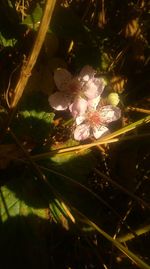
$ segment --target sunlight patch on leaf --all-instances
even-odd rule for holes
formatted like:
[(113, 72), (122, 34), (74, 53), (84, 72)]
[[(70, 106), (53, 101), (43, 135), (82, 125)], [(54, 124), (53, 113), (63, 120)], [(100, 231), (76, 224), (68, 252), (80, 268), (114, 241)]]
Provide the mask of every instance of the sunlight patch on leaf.
[(37, 30), (38, 27), (42, 17), (43, 11), (39, 4), (38, 3), (32, 14), (29, 14), (22, 23), (35, 30)]
[[(84, 151), (81, 150), (73, 152), (69, 152), (60, 154), (56, 154), (53, 156), (51, 158), (52, 161), (58, 164), (66, 163), (66, 162), (70, 161), (79, 157), (85, 156), (90, 153), (90, 150), (88, 149)], [(79, 145), (79, 142), (76, 141), (72, 139), (69, 139), (69, 140), (62, 144), (58, 146), (52, 146), (51, 150), (57, 150), (58, 147), (60, 148), (58, 149), (65, 148), (70, 148), (70, 147)]]
[(15, 38), (12, 38), (8, 39), (3, 36), (1, 32), (0, 33), (0, 45), (4, 47), (14, 47), (17, 41)]
[(17, 197), (14, 192), (10, 190), (5, 186), (2, 186), (0, 190), (0, 215), (2, 222), (6, 221), (7, 220), (11, 217), (20, 216), (27, 216), (31, 214), (33, 214), (41, 218), (45, 219), (47, 218), (46, 209), (38, 208), (39, 209), (32, 207), (28, 206), (25, 202), (18, 198)]
[(28, 110), (20, 112), (20, 116), (21, 115), (25, 118), (30, 118), (30, 117), (40, 120), (42, 120), (47, 123), (51, 123), (53, 121), (55, 114), (53, 113), (48, 113), (44, 111), (36, 112), (38, 111), (33, 110), (29, 111)]

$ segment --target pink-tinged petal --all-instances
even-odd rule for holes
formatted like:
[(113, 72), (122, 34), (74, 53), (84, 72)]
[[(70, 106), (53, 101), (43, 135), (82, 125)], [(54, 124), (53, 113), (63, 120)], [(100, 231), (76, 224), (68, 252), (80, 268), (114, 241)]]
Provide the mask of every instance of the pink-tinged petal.
[(88, 100), (88, 110), (96, 110), (97, 107), (99, 103), (101, 98), (100, 95), (98, 97)]
[(93, 78), (93, 82), (97, 87), (99, 95), (101, 95), (106, 85), (106, 81), (102, 78)]
[(90, 79), (83, 87), (83, 91), (85, 96), (89, 99), (93, 99), (99, 96), (99, 93), (97, 85), (94, 83), (93, 84), (93, 79)]
[(84, 140), (88, 138), (90, 135), (90, 129), (89, 125), (85, 124), (80, 124), (82, 125), (78, 125), (75, 130), (74, 133), (74, 139), (78, 141)]
[(71, 73), (68, 70), (61, 68), (57, 69), (56, 69), (54, 73), (54, 80), (57, 87), (60, 91), (65, 91), (67, 90), (67, 86), (70, 81), (71, 81), (72, 77)]
[(80, 115), (84, 114), (86, 112), (87, 108), (87, 101), (83, 98), (79, 97), (77, 98), (76, 98), (74, 102), (69, 106), (69, 109), (73, 116), (75, 118)]
[(109, 132), (109, 129), (106, 127), (102, 125), (98, 126), (100, 127), (95, 126), (91, 129), (93, 129), (93, 134), (96, 139), (100, 138), (100, 137)]
[(67, 90), (69, 94), (76, 95), (79, 93), (82, 87), (82, 83), (79, 81), (77, 77), (73, 78), (68, 84), (66, 90)]
[(81, 115), (81, 116), (76, 117), (76, 124), (79, 125), (82, 123), (83, 123), (83, 122), (86, 118), (86, 116), (85, 115)]
[(83, 81), (87, 81), (91, 78), (94, 77), (95, 73), (96, 75), (96, 72), (91, 66), (87, 65), (83, 67), (80, 72), (79, 76), (79, 78), (80, 76)]
[(48, 101), (51, 107), (55, 109), (56, 110), (60, 111), (61, 110), (66, 110), (69, 106), (71, 102), (71, 101), (70, 97), (65, 94), (62, 92), (57, 92), (49, 96)]
[(100, 115), (101, 122), (105, 124), (110, 123), (110, 122), (118, 120), (121, 116), (121, 111), (118, 107), (114, 107), (110, 105), (105, 106), (101, 107), (99, 111)]

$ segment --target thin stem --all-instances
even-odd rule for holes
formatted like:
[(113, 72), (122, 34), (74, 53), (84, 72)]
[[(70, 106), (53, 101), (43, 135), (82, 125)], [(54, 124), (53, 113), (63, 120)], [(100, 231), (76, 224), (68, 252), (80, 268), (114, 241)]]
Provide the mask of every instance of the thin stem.
[[(147, 225), (143, 227), (136, 230), (135, 231), (136, 235), (139, 236), (144, 234), (150, 232), (150, 225)], [(118, 241), (124, 243), (128, 241), (133, 239), (134, 237), (134, 235), (130, 233), (128, 233), (122, 236), (117, 238)]]
[(143, 204), (146, 208), (150, 209), (150, 204), (134, 194), (134, 193), (131, 192), (127, 189), (119, 184), (115, 181), (108, 177), (108, 176), (101, 172), (97, 169), (95, 167), (94, 171), (95, 169), (95, 172), (109, 182), (117, 188), (121, 190), (121, 191), (125, 193), (129, 196), (131, 197), (140, 204)]
[[(91, 148), (95, 146), (104, 144), (118, 142), (124, 140), (132, 139), (133, 138), (133, 136), (131, 137), (116, 138), (116, 137), (120, 135), (128, 132), (136, 128), (141, 125), (146, 124), (150, 122), (150, 116), (146, 116), (148, 117), (143, 118), (140, 120), (127, 126), (122, 128), (117, 131), (107, 135), (104, 137), (95, 142), (82, 145), (75, 146), (71, 147), (63, 148), (40, 154), (32, 156), (30, 157), (35, 160), (46, 158), (52, 156), (56, 154), (64, 153), (73, 151), (84, 150)], [(143, 135), (137, 135), (139, 136), (134, 136), (135, 139)], [(148, 135), (149, 137), (149, 134), (146, 134), (146, 136)], [(145, 133), (144, 135), (145, 136)]]
[(141, 108), (128, 106), (125, 110), (128, 111), (133, 111), (147, 114), (150, 114), (150, 110)]

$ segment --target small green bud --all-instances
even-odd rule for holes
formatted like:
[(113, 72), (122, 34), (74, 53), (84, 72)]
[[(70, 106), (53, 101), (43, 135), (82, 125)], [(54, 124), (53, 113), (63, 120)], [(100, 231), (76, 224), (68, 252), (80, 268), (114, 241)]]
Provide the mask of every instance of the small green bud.
[(110, 93), (107, 98), (107, 102), (111, 105), (113, 106), (117, 106), (120, 101), (119, 96), (118, 94), (113, 92), (114, 93)]

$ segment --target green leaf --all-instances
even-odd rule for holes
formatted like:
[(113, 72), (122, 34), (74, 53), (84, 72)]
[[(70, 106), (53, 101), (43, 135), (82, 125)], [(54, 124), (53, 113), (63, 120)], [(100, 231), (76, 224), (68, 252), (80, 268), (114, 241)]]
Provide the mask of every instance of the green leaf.
[(21, 115), (26, 119), (31, 117), (36, 119), (39, 120), (43, 120), (44, 122), (49, 124), (52, 123), (53, 120), (55, 115), (54, 113), (48, 113), (44, 111), (40, 111), (40, 112), (33, 110), (29, 111), (24, 111), (20, 112), (20, 116)]
[[(18, 180), (13, 181), (13, 184), (11, 183), (6, 186), (1, 187), (0, 192), (0, 215), (2, 222), (3, 222), (9, 219), (10, 217), (23, 216), (25, 217), (31, 215), (29, 214), (33, 214), (41, 218), (42, 218), (46, 219), (47, 217), (46, 211), (43, 207), (43, 202), (41, 197), (36, 189), (37, 187), (35, 182), (31, 178), (27, 180), (23, 176), (22, 183)], [(24, 200), (24, 199), (29, 202), (30, 200), (34, 206), (29, 206)], [(31, 194), (31, 190), (35, 191), (33, 192), (35, 193)], [(36, 206), (41, 204), (41, 208)], [(23, 196), (25, 198), (22, 200)], [(35, 189), (32, 187), (35, 186)]]
[(55, 115), (53, 112), (49, 112), (34, 110), (35, 109), (31, 110), (24, 110), (19, 113), (19, 117), (13, 122), (13, 127), (17, 135), (18, 136), (23, 135), (23, 137), (27, 137), (34, 142), (40, 144), (38, 143), (43, 143), (45, 138), (47, 138), (52, 131), (53, 130), (53, 126), (52, 122)]
[(33, 29), (33, 30), (37, 30), (38, 27), (42, 17), (43, 11), (40, 5), (38, 4), (37, 3), (36, 7), (32, 13), (33, 14), (29, 14), (22, 23), (23, 24), (24, 24)]
[(3, 36), (1, 32), (0, 33), (0, 45), (4, 47), (14, 47), (15, 43), (16, 45), (17, 40), (14, 38), (7, 38)]
[(32, 207), (30, 207), (23, 201), (22, 201), (16, 197), (15, 193), (11, 191), (5, 186), (1, 188), (0, 207), (0, 213), (2, 222), (6, 221), (7, 220), (11, 217), (20, 216), (27, 216), (31, 214), (35, 214), (37, 216), (45, 219), (46, 218), (46, 214), (44, 209), (36, 209)]
[[(17, 268), (26, 268), (26, 266), (29, 268), (48, 268), (49, 261), (49, 257), (48, 250), (46, 243), (47, 239), (47, 232), (46, 228), (48, 217), (48, 202), (46, 203), (42, 195), (39, 191), (36, 183), (33, 178), (26, 174), (21, 177), (20, 173), (18, 178), (14, 179), (5, 186), (1, 187), (0, 194), (0, 234), (1, 242), (0, 246), (1, 260), (1, 268), (10, 268), (12, 264)], [(24, 264), (21, 263), (24, 261)]]

